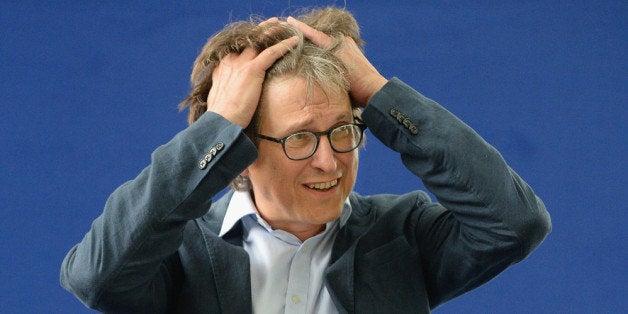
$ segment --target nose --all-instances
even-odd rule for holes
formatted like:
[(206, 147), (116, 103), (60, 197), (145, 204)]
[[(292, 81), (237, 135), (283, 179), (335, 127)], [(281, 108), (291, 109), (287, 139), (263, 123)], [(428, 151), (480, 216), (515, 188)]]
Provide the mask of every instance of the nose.
[(336, 170), (337, 166), (337, 162), (335, 157), (335, 153), (331, 146), (329, 141), (327, 135), (324, 135), (325, 139), (320, 138), (318, 148), (314, 154), (311, 158), (311, 165), (314, 167), (319, 169), (324, 172), (331, 172)]

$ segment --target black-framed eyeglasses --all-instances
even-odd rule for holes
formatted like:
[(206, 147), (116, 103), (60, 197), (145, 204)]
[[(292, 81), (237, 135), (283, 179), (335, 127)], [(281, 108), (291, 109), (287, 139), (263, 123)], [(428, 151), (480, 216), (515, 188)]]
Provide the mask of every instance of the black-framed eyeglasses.
[(334, 127), (326, 131), (318, 132), (303, 131), (291, 134), (281, 138), (275, 138), (257, 133), (254, 134), (255, 137), (282, 144), (285, 155), (292, 160), (303, 160), (310, 157), (316, 152), (322, 135), (326, 135), (331, 147), (335, 152), (342, 153), (349, 152), (357, 148), (363, 140), (363, 134), (367, 127), (364, 123), (350, 123)]

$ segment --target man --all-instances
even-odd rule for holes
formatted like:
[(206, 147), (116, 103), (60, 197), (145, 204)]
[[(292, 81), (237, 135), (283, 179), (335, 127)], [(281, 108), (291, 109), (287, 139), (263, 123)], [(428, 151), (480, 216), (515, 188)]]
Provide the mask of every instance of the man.
[[(190, 126), (153, 153), (151, 164), (135, 179), (119, 187), (110, 197), (103, 212), (82, 241), (69, 252), (61, 268), (61, 284), (90, 307), (110, 312), (261, 313), (407, 313), (427, 312), (444, 302), (484, 283), (510, 265), (524, 259), (550, 231), (550, 220), (542, 202), (491, 146), (448, 111), (396, 79), (384, 79), (362, 53), (357, 25), (349, 12), (330, 8), (280, 22), (276, 17), (260, 24), (234, 23), (209, 40), (196, 61), (192, 76), (193, 90), (182, 106), (190, 108)], [(377, 139), (400, 154), (405, 166), (423, 181), (440, 202), (434, 204), (424, 192), (417, 191), (404, 195), (362, 196), (352, 192), (358, 168), (358, 151), (366, 125)], [(211, 198), (231, 183), (235, 190), (213, 203)]]

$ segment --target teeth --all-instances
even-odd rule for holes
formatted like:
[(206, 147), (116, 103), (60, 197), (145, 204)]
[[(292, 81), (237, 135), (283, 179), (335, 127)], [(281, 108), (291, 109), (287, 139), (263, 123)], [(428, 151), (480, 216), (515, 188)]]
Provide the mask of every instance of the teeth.
[(320, 190), (325, 190), (329, 189), (334, 186), (337, 185), (337, 179), (329, 182), (312, 184), (308, 185), (309, 188)]

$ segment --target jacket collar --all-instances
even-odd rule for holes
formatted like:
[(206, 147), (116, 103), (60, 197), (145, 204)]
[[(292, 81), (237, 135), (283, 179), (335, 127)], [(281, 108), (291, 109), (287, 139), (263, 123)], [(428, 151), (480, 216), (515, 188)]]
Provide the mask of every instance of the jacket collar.
[[(225, 234), (232, 232), (234, 227), (241, 227), (241, 219), (249, 215), (257, 216), (255, 217), (264, 227), (270, 231), (270, 225), (259, 216), (257, 209), (249, 192), (242, 192), (236, 191), (231, 194), (224, 217), (218, 235), (224, 238)], [(348, 197), (344, 205), (341, 215), (338, 220), (340, 228), (345, 225), (351, 214), (352, 210)], [(330, 227), (333, 223), (329, 222), (326, 227)]]

